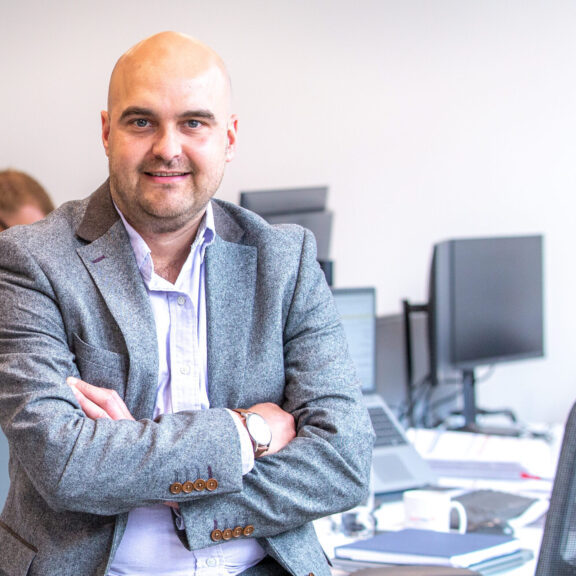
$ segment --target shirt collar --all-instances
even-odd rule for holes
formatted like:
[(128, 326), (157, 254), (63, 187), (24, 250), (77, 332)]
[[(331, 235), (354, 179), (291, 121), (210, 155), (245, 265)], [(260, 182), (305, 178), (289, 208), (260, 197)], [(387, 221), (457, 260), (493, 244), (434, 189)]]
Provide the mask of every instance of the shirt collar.
[[(150, 249), (142, 237), (127, 221), (118, 207), (114, 204), (128, 234), (130, 243), (135, 254), (137, 265), (141, 273), (143, 278), (147, 284), (151, 280), (154, 270)], [(208, 202), (204, 215), (201, 221), (195, 238), (190, 251), (197, 247), (200, 249), (200, 256), (203, 261), (206, 246), (213, 243), (215, 236), (214, 216), (211, 202)]]

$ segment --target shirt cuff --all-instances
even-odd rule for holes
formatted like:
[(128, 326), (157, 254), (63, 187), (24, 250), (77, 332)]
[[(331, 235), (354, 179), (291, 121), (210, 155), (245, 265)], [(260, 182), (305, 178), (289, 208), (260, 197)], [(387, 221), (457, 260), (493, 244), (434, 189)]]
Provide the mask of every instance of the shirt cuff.
[(228, 410), (231, 414), (238, 431), (241, 447), (242, 469), (242, 475), (244, 475), (251, 471), (254, 465), (254, 448), (246, 427), (241, 418), (237, 413), (229, 409)]

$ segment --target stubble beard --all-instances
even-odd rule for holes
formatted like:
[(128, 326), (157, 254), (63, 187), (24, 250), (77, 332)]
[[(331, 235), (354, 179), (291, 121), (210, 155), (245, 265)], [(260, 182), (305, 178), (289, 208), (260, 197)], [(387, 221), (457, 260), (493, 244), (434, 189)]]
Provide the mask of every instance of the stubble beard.
[[(141, 233), (163, 234), (176, 232), (200, 220), (204, 213), (207, 205), (220, 186), (224, 173), (223, 169), (211, 175), (208, 182), (204, 184), (204, 189), (198, 189), (196, 184), (192, 182), (182, 202), (182, 195), (178, 194), (179, 201), (173, 202), (160, 202), (156, 199), (151, 201), (147, 201), (147, 195), (141, 188), (138, 181), (131, 182), (118, 176), (118, 172), (110, 164), (110, 185), (112, 196), (118, 207), (131, 225)], [(174, 190), (174, 186), (170, 184), (157, 187), (160, 194), (164, 189), (167, 196)], [(163, 166), (163, 170), (179, 171), (179, 168)], [(143, 169), (139, 167), (137, 174), (144, 174)], [(186, 170), (194, 175), (193, 170)], [(154, 172), (147, 168), (145, 171)]]

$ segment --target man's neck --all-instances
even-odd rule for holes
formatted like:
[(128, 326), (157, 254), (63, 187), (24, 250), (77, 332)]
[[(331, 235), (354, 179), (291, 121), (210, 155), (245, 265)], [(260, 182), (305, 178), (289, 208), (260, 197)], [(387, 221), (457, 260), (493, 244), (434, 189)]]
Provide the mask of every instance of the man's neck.
[(169, 234), (147, 235), (142, 237), (150, 248), (155, 273), (173, 284), (175, 283), (188, 256), (199, 227), (198, 221), (193, 228)]
[(176, 224), (173, 228), (168, 225), (163, 226), (157, 221), (131, 221), (116, 203), (116, 208), (126, 224), (140, 236), (150, 251), (155, 273), (171, 283), (175, 283), (183, 266), (186, 261), (206, 213), (206, 207), (191, 218), (180, 225)]

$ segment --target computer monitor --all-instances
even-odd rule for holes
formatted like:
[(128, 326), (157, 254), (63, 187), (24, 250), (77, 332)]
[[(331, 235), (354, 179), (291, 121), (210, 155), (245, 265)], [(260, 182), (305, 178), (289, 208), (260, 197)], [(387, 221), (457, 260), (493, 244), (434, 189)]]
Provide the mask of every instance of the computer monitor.
[[(408, 425), (409, 409), (407, 358), (407, 346), (404, 314), (390, 314), (376, 317), (376, 388), (379, 395), (383, 397), (396, 416), (403, 424)], [(412, 367), (411, 381), (414, 385), (426, 383), (430, 372), (429, 365), (428, 334), (428, 318), (426, 313), (412, 314), (411, 320), (411, 353)]]
[(328, 188), (324, 186), (299, 188), (246, 191), (240, 193), (240, 205), (262, 216), (308, 212), (313, 212), (326, 210)]
[(463, 386), (465, 429), (476, 428), (475, 369), (480, 366), (542, 357), (544, 353), (543, 258), (543, 238), (539, 235), (525, 236), (452, 239), (436, 244), (434, 248), (430, 275), (428, 313), (429, 317), (431, 380), (435, 386), (455, 377), (461, 378)]
[(351, 356), (355, 365), (360, 380), (363, 393), (373, 393), (376, 389), (376, 299), (375, 287), (363, 287), (359, 288), (332, 288), (334, 298), (346, 335)]
[(298, 224), (312, 231), (316, 239), (317, 247), (317, 258), (322, 263), (330, 261), (330, 249), (333, 217), (333, 213), (327, 209), (327, 202), (328, 188), (324, 186), (299, 188), (246, 191), (240, 193), (240, 205), (258, 214), (272, 224), (287, 223), (293, 223)]

